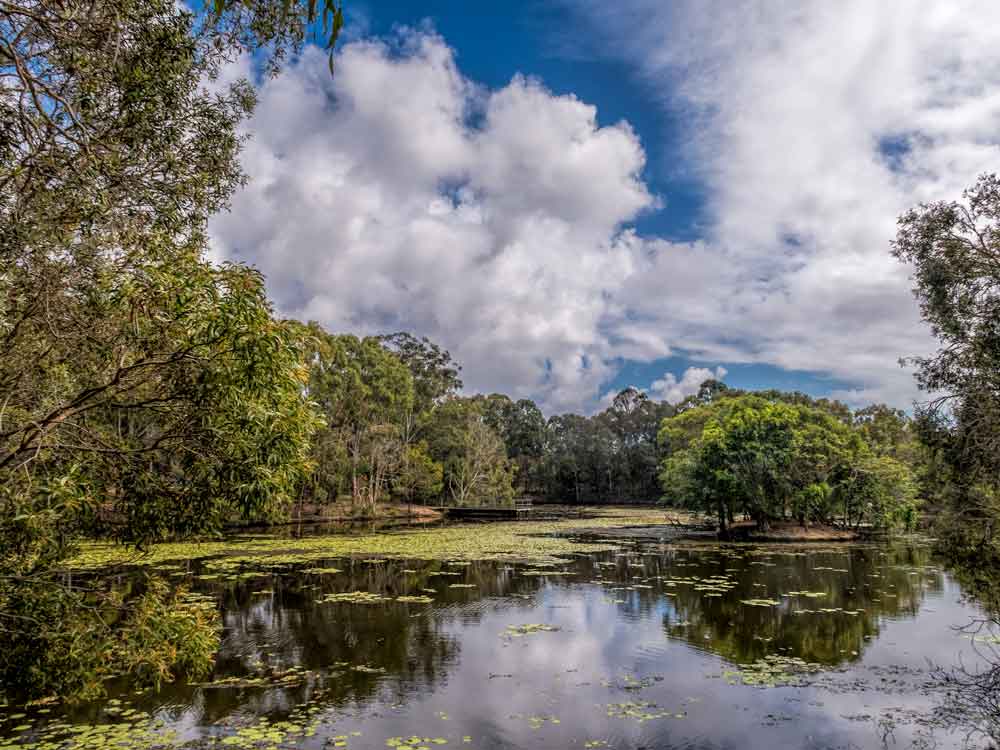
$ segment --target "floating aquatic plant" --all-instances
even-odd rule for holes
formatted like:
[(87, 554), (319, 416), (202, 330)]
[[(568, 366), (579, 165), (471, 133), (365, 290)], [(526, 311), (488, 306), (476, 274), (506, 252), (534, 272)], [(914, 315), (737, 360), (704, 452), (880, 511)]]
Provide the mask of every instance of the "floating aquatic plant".
[(80, 554), (65, 564), (71, 569), (95, 569), (113, 565), (157, 566), (170, 561), (220, 557), (207, 563), (213, 569), (234, 569), (242, 565), (291, 565), (337, 557), (364, 555), (370, 560), (401, 558), (451, 561), (496, 560), (524, 560), (559, 563), (566, 561), (559, 556), (580, 552), (612, 551), (617, 545), (606, 542), (569, 540), (565, 535), (582, 530), (611, 529), (642, 525), (664, 525), (662, 513), (652, 509), (600, 509), (593, 517), (541, 522), (509, 522), (484, 525), (471, 534), (468, 527), (458, 525), (412, 530), (351, 535), (329, 535), (288, 539), (265, 537), (236, 537), (226, 540), (156, 544), (141, 553), (127, 546), (109, 543), (89, 543), (82, 545)]
[(520, 625), (508, 625), (503, 634), (504, 636), (515, 637), (520, 637), (541, 632), (555, 632), (561, 630), (558, 627), (544, 624), (531, 623)]
[(729, 683), (763, 687), (798, 686), (805, 684), (805, 677), (810, 674), (814, 674), (824, 670), (823, 665), (807, 662), (800, 658), (781, 655), (770, 655), (762, 659), (737, 669), (724, 671), (723, 676)]
[(338, 602), (341, 603), (372, 604), (387, 601), (387, 598), (375, 593), (364, 591), (352, 591), (354, 592), (335, 593), (327, 594), (316, 602), (321, 603)]

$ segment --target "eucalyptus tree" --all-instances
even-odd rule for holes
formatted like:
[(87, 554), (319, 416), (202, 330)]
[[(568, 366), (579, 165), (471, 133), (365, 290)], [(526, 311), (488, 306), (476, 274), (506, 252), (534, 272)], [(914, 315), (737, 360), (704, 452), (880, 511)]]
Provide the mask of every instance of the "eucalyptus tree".
[(530, 399), (513, 400), (505, 395), (496, 393), (479, 397), (482, 405), (484, 422), (502, 438), (508, 458), (516, 465), (516, 480), (520, 492), (527, 494), (537, 494), (543, 491), (540, 470), (547, 444), (546, 420), (540, 408)]
[[(237, 264), (215, 265), (207, 260), (207, 222), (245, 181), (237, 157), (241, 142), (238, 126), (254, 107), (254, 90), (245, 80), (226, 86), (216, 79), (222, 65), (242, 53), (263, 50), (262, 63), (272, 70), (305, 40), (311, 24), (327, 20), (328, 43), (343, 20), (338, 8), (305, 0), (221, 0), (192, 13), (171, 0), (0, 0), (0, 631), (6, 646), (0, 656), (0, 683), (21, 693), (93, 693), (114, 672), (170, 677), (175, 670), (198, 672), (210, 665), (212, 630), (198, 611), (153, 586), (134, 603), (102, 599), (111, 612), (84, 605), (83, 594), (53, 572), (83, 528), (98, 529), (139, 545), (168, 536), (213, 530), (232, 515), (264, 518), (283, 511), (308, 468), (309, 440), (317, 421), (304, 395), (305, 370), (297, 340), (287, 325), (274, 319), (258, 272)], [(183, 619), (185, 625), (151, 614), (163, 610)]]
[(504, 505), (513, 501), (513, 466), (507, 459), (501, 437), (471, 411), (466, 417), (461, 433), (460, 449), (446, 465), (450, 496), (454, 503), (461, 506), (478, 505)]
[(460, 375), (462, 368), (452, 357), (448, 351), (426, 337), (418, 337), (406, 332), (398, 332), (377, 337), (379, 342), (409, 368), (414, 382), (414, 412), (425, 413), (446, 398), (456, 395), (461, 391), (463, 385)]
[(484, 399), (477, 397), (468, 398), (452, 397), (439, 404), (431, 414), (426, 433), (429, 455), (442, 466), (445, 495), (450, 502), (463, 505), (498, 504), (507, 503), (513, 498), (516, 467), (508, 458), (503, 439), (484, 417)]
[(314, 442), (315, 475), (311, 484), (315, 499), (333, 499), (346, 490), (356, 511), (365, 515), (372, 515), (378, 503), (390, 492), (405, 458), (404, 425), (412, 412), (414, 397), (414, 380), (408, 367), (374, 337), (361, 338), (348, 334), (328, 334), (316, 322), (300, 328), (302, 338), (313, 345), (309, 355), (308, 395), (322, 416), (325, 425)]
[(663, 454), (657, 440), (658, 431), (661, 420), (675, 413), (675, 408), (666, 401), (656, 401), (634, 388), (627, 388), (617, 394), (609, 408), (595, 417), (597, 421), (605, 424), (614, 436), (612, 481), (608, 489), (610, 499), (621, 501), (649, 501), (658, 495), (658, 473)]
[(401, 444), (400, 462), (393, 486), (395, 495), (409, 504), (415, 500), (432, 501), (437, 500), (443, 488), (443, 466), (431, 456), (424, 434), (433, 412), (443, 401), (458, 394), (462, 390), (461, 368), (448, 351), (426, 337), (416, 337), (406, 331), (378, 336), (378, 341), (410, 370), (413, 384), (413, 400), (401, 416), (399, 436)]
[(965, 547), (972, 556), (998, 552), (996, 542), (1000, 535), (1000, 390), (1000, 177), (986, 173), (956, 201), (942, 201), (918, 206), (900, 216), (892, 253), (913, 268), (914, 291), (923, 317), (941, 344), (934, 355), (909, 359), (916, 369), (917, 383), (929, 398), (918, 410), (919, 428), (939, 471), (926, 485), (946, 509), (944, 535), (952, 551)]
[(657, 439), (660, 420), (676, 411), (668, 402), (655, 401), (637, 388), (625, 388), (617, 394), (608, 408), (591, 417), (575, 414), (556, 415), (549, 419), (544, 431), (544, 449), (536, 469), (539, 488), (551, 499), (576, 502), (645, 502), (655, 500), (659, 493), (658, 472), (663, 453)]

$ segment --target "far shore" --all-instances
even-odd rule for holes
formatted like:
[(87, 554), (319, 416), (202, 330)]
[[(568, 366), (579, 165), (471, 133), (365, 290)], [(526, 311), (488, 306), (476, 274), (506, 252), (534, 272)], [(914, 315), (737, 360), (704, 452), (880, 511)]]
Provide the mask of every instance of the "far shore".
[[(663, 526), (671, 528), (679, 538), (708, 539), (733, 542), (783, 542), (810, 543), (849, 542), (873, 538), (872, 532), (867, 529), (852, 529), (829, 525), (813, 524), (804, 526), (795, 521), (773, 521), (766, 530), (760, 530), (753, 521), (738, 521), (729, 527), (726, 538), (719, 537), (717, 525), (713, 519), (681, 509), (663, 508), (663, 522), (632, 527), (637, 531), (643, 528), (651, 530)], [(328, 505), (308, 503), (297, 505), (285, 521), (267, 524), (241, 523), (227, 526), (231, 530), (261, 526), (286, 527), (298, 525), (370, 523), (383, 524), (427, 524), (442, 521), (444, 516), (440, 509), (420, 504), (381, 503), (377, 506), (373, 515), (359, 515), (349, 502), (342, 500)], [(537, 503), (533, 514), (525, 520), (550, 520), (561, 517), (577, 517), (605, 509), (633, 507), (654, 508), (649, 504), (570, 505)], [(506, 522), (510, 521), (479, 521), (479, 523)]]

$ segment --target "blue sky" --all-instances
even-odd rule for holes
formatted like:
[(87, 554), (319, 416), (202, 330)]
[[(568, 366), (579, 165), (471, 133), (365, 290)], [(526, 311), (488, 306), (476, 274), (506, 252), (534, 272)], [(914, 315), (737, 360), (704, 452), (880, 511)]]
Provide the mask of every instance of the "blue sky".
[[(458, 65), (468, 77), (491, 88), (502, 88), (517, 73), (539, 78), (554, 94), (570, 94), (597, 106), (598, 120), (603, 126), (626, 120), (640, 137), (648, 159), (642, 176), (663, 205), (639, 216), (632, 224), (640, 232), (680, 241), (698, 239), (704, 206), (703, 184), (688, 170), (682, 134), (684, 124), (677, 115), (652, 102), (654, 95), (626, 61), (590, 55), (592, 48), (600, 43), (595, 34), (580, 40), (581, 21), (568, 7), (531, 0), (515, 0), (509, 3), (479, 3), (475, 12), (467, 12), (469, 4), (447, 0), (415, 3), (392, 0), (385, 2), (357, 2), (349, 6), (351, 25), (345, 36), (387, 36), (399, 25), (418, 27), (429, 24), (456, 49)], [(714, 363), (726, 365), (730, 385), (741, 388), (780, 388), (821, 395), (849, 384), (804, 371), (788, 371), (766, 364)], [(633, 385), (646, 387), (668, 370), (679, 374), (700, 363), (686, 356), (674, 356), (643, 363), (620, 359), (618, 373), (601, 386), (607, 392)]]
[(905, 408), (920, 396), (898, 358), (927, 353), (934, 345), (909, 293), (908, 271), (888, 255), (896, 215), (919, 201), (955, 198), (980, 172), (999, 168), (1000, 98), (1000, 11), (982, 0), (868, 2), (848, 0), (838, 9), (814, 0), (787, 7), (753, 0), (651, 0), (478, 3), (351, 0), (334, 76), (321, 72), (322, 53), (308, 52), (277, 79), (264, 83), (243, 162), (253, 182), (212, 229), (219, 256), (252, 262), (264, 271), (280, 311), (360, 334), (405, 328), (441, 341), (464, 363), (468, 388), (534, 397), (548, 412), (597, 409), (615, 389), (634, 384), (661, 398), (680, 398), (710, 373), (737, 387), (794, 389), (860, 404), (882, 400)]
[(704, 203), (701, 183), (687, 168), (683, 143), (683, 120), (653, 103), (654, 93), (637, 78), (635, 68), (623, 60), (592, 55), (600, 38), (582, 26), (579, 17), (566, 6), (534, 0), (515, 0), (509, 3), (477, 3), (475, 12), (468, 12), (469, 4), (447, 0), (417, 3), (394, 0), (387, 2), (356, 2), (349, 5), (352, 25), (346, 35), (388, 35), (399, 25), (418, 27), (428, 23), (456, 50), (458, 65), (467, 76), (490, 88), (502, 88), (518, 73), (539, 78), (553, 93), (573, 95), (597, 106), (598, 121), (604, 125), (626, 120), (639, 134), (649, 160), (642, 176), (663, 202), (663, 207), (640, 216), (634, 224), (638, 231), (678, 240), (696, 239)]

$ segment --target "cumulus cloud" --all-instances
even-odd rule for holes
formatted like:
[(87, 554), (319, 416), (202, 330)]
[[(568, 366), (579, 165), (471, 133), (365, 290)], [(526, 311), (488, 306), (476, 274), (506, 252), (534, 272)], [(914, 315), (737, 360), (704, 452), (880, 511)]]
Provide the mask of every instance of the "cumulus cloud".
[[(728, 373), (727, 369), (720, 365), (714, 369), (702, 367), (688, 367), (679, 378), (673, 372), (666, 372), (659, 378), (652, 381), (648, 388), (637, 385), (628, 386), (644, 393), (657, 400), (661, 400), (673, 404), (678, 403), (688, 396), (696, 394), (701, 384), (709, 379), (723, 380)], [(617, 395), (622, 391), (621, 387), (606, 391), (597, 402), (597, 410), (600, 411), (611, 407)]]
[[(930, 352), (934, 345), (909, 292), (908, 272), (887, 253), (897, 214), (919, 201), (954, 197), (982, 171), (1000, 169), (1000, 7), (987, 0), (769, 3), (746, 0), (625, 0), (617, 5), (579, 0), (573, 4), (596, 25), (603, 48), (621, 51), (689, 137), (680, 158), (703, 182), (709, 206), (702, 239), (685, 244), (639, 235), (628, 226), (659, 203), (641, 177), (647, 157), (628, 123), (599, 126), (595, 107), (572, 96), (556, 96), (538, 81), (518, 75), (499, 90), (487, 90), (463, 76), (446, 41), (427, 31), (403, 31), (393, 41), (354, 41), (342, 46), (332, 78), (323, 51), (310, 49), (280, 77), (264, 82), (243, 160), (252, 182), (211, 225), (217, 256), (246, 260), (263, 270), (280, 312), (363, 334), (404, 329), (433, 337), (461, 359), (468, 388), (534, 398), (549, 412), (589, 408), (622, 359), (649, 361), (681, 352), (700, 362), (756, 362), (823, 373), (853, 386), (835, 394), (854, 402), (876, 398), (905, 407), (915, 395), (911, 375), (896, 365), (898, 357)], [(662, 379), (661, 390), (681, 389), (685, 375)]]
[(929, 2), (919, 0), (771, 3), (748, 0), (677, 1), (629, 0), (612, 5), (591, 0), (573, 2), (600, 30), (603, 49), (625, 54), (665, 109), (685, 126), (690, 167), (707, 185), (709, 221), (703, 242), (687, 247), (650, 243), (645, 269), (622, 286), (623, 314), (666, 345), (693, 350), (709, 360), (768, 362), (785, 368), (820, 371), (858, 385), (836, 394), (854, 400), (876, 397), (904, 406), (915, 393), (910, 375), (896, 366), (898, 357), (926, 353), (935, 346), (910, 295), (908, 271), (888, 255), (896, 215), (920, 201), (957, 198), (980, 172), (1000, 170), (1000, 6), (988, 0)]
[[(266, 273), (270, 290), (283, 314), (318, 320), (332, 329), (368, 333), (404, 329), (435, 337), (463, 362), (466, 386), (538, 398), (548, 410), (584, 408), (612, 373), (610, 362), (622, 348), (650, 348), (650, 343), (625, 331), (612, 340), (604, 329), (618, 315), (622, 287), (643, 260), (643, 242), (621, 227), (657, 203), (639, 176), (646, 158), (637, 136), (626, 123), (599, 127), (595, 108), (571, 96), (555, 96), (539, 82), (517, 75), (501, 90), (485, 91), (461, 75), (448, 44), (430, 32), (404, 31), (393, 42), (357, 41), (341, 48), (332, 78), (323, 52), (311, 48), (284, 74), (263, 84), (242, 162), (252, 181), (234, 200), (231, 213), (214, 219), (211, 229), (218, 256), (249, 261)], [(666, 351), (659, 339), (651, 346)]]
[(653, 397), (675, 405), (687, 397), (697, 393), (701, 384), (707, 380), (723, 380), (728, 371), (723, 366), (717, 366), (714, 371), (708, 368), (694, 367), (687, 368), (679, 379), (672, 373), (668, 372), (651, 384), (649, 390)]

